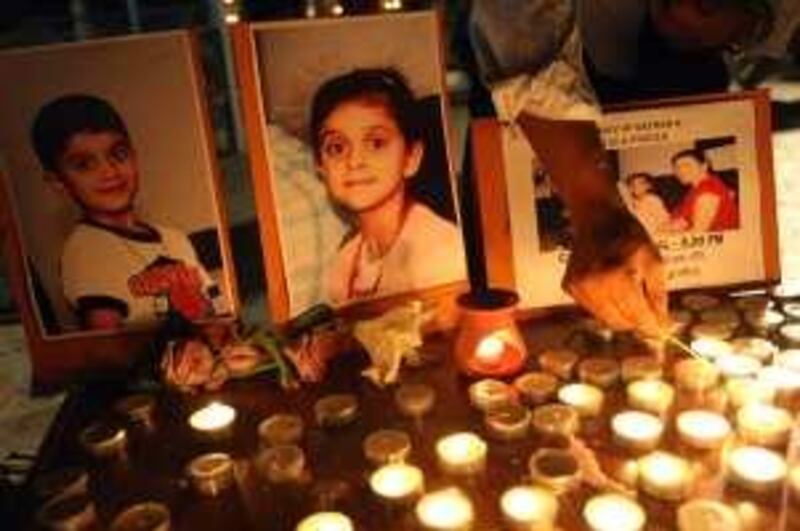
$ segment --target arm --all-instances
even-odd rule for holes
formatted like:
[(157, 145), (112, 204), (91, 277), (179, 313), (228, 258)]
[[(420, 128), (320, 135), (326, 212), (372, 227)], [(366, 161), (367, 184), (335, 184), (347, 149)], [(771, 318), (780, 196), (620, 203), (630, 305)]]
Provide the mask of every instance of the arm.
[(533, 147), (550, 173), (569, 211), (574, 235), (574, 244), (563, 282), (564, 289), (582, 305), (614, 329), (633, 330), (650, 337), (662, 337), (668, 320), (666, 287), (662, 261), (657, 249), (641, 225), (624, 206), (614, 183), (615, 179), (594, 123), (589, 121), (558, 121), (539, 119), (523, 113), (519, 121)]
[(700, 232), (709, 231), (717, 215), (721, 202), (720, 198), (713, 194), (706, 193), (699, 196), (694, 206), (692, 214), (692, 230)]

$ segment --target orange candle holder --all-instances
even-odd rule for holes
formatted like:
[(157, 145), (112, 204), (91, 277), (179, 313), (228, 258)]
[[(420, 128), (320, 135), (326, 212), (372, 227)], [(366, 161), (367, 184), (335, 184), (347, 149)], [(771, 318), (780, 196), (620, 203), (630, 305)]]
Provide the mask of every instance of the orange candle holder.
[(500, 377), (514, 375), (522, 370), (528, 357), (527, 348), (516, 324), (514, 316), (518, 298), (515, 292), (503, 290), (490, 290), (482, 292), (464, 294), (457, 299), (461, 314), (454, 344), (454, 357), (460, 371), (469, 377)]

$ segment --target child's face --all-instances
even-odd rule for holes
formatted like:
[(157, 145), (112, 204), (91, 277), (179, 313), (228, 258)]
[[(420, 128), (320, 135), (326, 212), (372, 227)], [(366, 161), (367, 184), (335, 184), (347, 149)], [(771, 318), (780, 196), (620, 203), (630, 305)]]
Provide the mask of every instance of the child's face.
[(73, 134), (59, 158), (56, 185), (65, 192), (90, 216), (94, 213), (118, 213), (130, 211), (133, 207), (133, 201), (138, 187), (138, 176), (134, 150), (128, 140), (120, 133), (112, 131), (93, 132), (86, 131)]
[(686, 185), (690, 185), (698, 181), (703, 177), (707, 170), (707, 165), (700, 162), (691, 156), (685, 156), (677, 159), (674, 163), (675, 174), (680, 182)]
[(642, 197), (650, 191), (650, 187), (649, 183), (646, 178), (640, 177), (634, 177), (630, 182), (630, 188), (631, 194), (635, 197)]
[(321, 127), (318, 159), (319, 169), (333, 198), (352, 212), (360, 213), (379, 207), (396, 194), (404, 194), (404, 179), (414, 176), (419, 168), (423, 150), (422, 144), (418, 142), (409, 145), (391, 114), (384, 105), (378, 103), (355, 100), (342, 103), (334, 109), (323, 123)]

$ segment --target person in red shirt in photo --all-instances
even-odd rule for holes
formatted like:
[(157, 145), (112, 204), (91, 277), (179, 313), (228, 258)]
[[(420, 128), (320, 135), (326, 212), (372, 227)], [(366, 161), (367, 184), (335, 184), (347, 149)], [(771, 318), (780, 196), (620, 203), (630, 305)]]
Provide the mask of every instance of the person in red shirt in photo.
[(685, 231), (700, 232), (732, 230), (739, 227), (739, 217), (736, 193), (725, 184), (713, 171), (703, 151), (698, 149), (688, 149), (676, 153), (671, 160), (676, 176), (681, 183), (690, 187), (688, 191), (672, 213), (671, 229), (675, 231)]

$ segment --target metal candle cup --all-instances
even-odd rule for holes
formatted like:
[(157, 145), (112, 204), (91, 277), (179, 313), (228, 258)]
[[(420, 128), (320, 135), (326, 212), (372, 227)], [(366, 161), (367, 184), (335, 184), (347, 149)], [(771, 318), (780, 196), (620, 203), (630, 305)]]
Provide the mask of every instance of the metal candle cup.
[(256, 459), (256, 467), (260, 474), (269, 482), (275, 484), (298, 483), (304, 479), (306, 459), (303, 450), (299, 447), (295, 445), (275, 445), (267, 448), (261, 451)]
[(352, 521), (344, 514), (336, 512), (319, 512), (311, 515), (303, 519), (296, 528), (296, 531), (354, 531), (354, 527)]
[(579, 357), (575, 352), (565, 349), (559, 349), (557, 350), (549, 350), (542, 353), (539, 357), (539, 364), (543, 370), (557, 377), (562, 380), (567, 380), (571, 379), (574, 368), (578, 361)]
[(639, 480), (641, 489), (654, 498), (665, 501), (680, 501), (688, 495), (692, 480), (690, 464), (682, 458), (669, 453), (657, 451), (639, 459)]
[(557, 494), (563, 493), (580, 484), (580, 466), (575, 456), (567, 449), (542, 448), (534, 452), (528, 463), (531, 478), (535, 484), (543, 487)]
[(719, 379), (719, 370), (712, 363), (697, 359), (683, 359), (674, 366), (674, 376), (676, 386), (682, 389), (693, 392), (701, 392), (706, 391), (716, 386)]
[(164, 504), (153, 502), (139, 503), (128, 508), (115, 517), (110, 527), (110, 531), (169, 531), (171, 525), (169, 509)]
[(571, 406), (560, 404), (549, 404), (537, 408), (533, 411), (532, 420), (532, 424), (536, 432), (543, 436), (548, 437), (556, 436), (561, 437), (569, 437), (575, 434), (580, 428), (580, 420), (578, 412)]
[(786, 410), (765, 404), (750, 404), (740, 409), (737, 413), (737, 431), (744, 441), (750, 444), (772, 447), (785, 447), (789, 440), (792, 427), (792, 417)]
[(125, 452), (127, 440), (127, 435), (126, 430), (118, 426), (101, 422), (97, 422), (86, 427), (80, 434), (80, 442), (89, 454), (99, 459), (104, 459), (124, 456)]
[(357, 398), (351, 394), (332, 394), (319, 399), (314, 405), (314, 413), (317, 424), (322, 427), (337, 427), (349, 424), (355, 420), (358, 415), (359, 407)]
[(633, 451), (642, 452), (651, 451), (658, 446), (664, 431), (664, 425), (660, 418), (650, 414), (637, 411), (626, 411), (616, 415), (610, 420), (615, 442), (622, 447)]
[(738, 448), (730, 453), (728, 457), (728, 479), (734, 484), (746, 490), (756, 493), (767, 493), (776, 491), (781, 488), (786, 477), (787, 471), (787, 466), (784, 458), (776, 452), (759, 447), (752, 446)]
[(580, 380), (586, 383), (602, 389), (606, 389), (611, 387), (619, 381), (621, 371), (619, 363), (615, 359), (595, 357), (583, 360), (578, 366), (578, 373)]
[(301, 440), (303, 435), (304, 427), (303, 421), (299, 416), (290, 414), (274, 414), (262, 421), (258, 427), (258, 434), (261, 441), (264, 446), (272, 446), (294, 444)]
[(638, 380), (657, 380), (662, 378), (663, 374), (663, 370), (661, 362), (657, 358), (650, 356), (637, 356), (624, 359), (621, 366), (621, 374), (622, 380), (627, 383)]
[(507, 441), (521, 439), (528, 435), (530, 430), (531, 414), (529, 410), (523, 406), (513, 404), (492, 410), (486, 413), (484, 420), (487, 430), (493, 438)]
[(731, 427), (726, 418), (716, 413), (700, 410), (682, 412), (678, 417), (676, 422), (678, 432), (682, 441), (695, 448), (703, 450), (708, 450), (720, 448), (731, 432)]
[(507, 384), (501, 381), (492, 379), (483, 379), (470, 385), (468, 391), (471, 404), (477, 409), (481, 411), (486, 412), (499, 407), (506, 406), (513, 403), (515, 399), (513, 388)]
[(675, 394), (674, 388), (669, 384), (660, 380), (641, 380), (629, 384), (626, 390), (628, 405), (632, 408), (644, 411), (662, 417), (668, 412), (672, 405), (674, 400)]
[(235, 481), (233, 461), (229, 455), (224, 453), (212, 453), (202, 455), (192, 460), (187, 467), (186, 472), (193, 486), (198, 493), (208, 496), (216, 496), (226, 489), (233, 485)]
[(558, 395), (559, 401), (575, 408), (581, 417), (594, 417), (598, 415), (602, 409), (604, 400), (604, 394), (602, 390), (594, 386), (587, 384), (569, 384), (564, 386), (559, 390)]
[(500, 504), (506, 524), (511, 531), (549, 531), (553, 529), (558, 510), (558, 500), (553, 494), (543, 489), (526, 486), (517, 486), (506, 490), (501, 497)]
[(408, 417), (419, 418), (425, 415), (433, 408), (436, 400), (436, 394), (433, 388), (428, 385), (420, 383), (407, 383), (399, 386), (395, 394), (395, 402), (400, 412)]
[(530, 406), (537, 406), (545, 403), (551, 400), (556, 394), (558, 386), (558, 380), (553, 374), (542, 372), (530, 372), (520, 376), (514, 381), (513, 385), (519, 394), (521, 401)]
[(424, 477), (420, 468), (404, 463), (392, 463), (384, 466), (372, 473), (369, 481), (371, 489), (381, 500), (393, 505), (404, 505), (414, 501), (424, 492)]
[(461, 490), (452, 487), (427, 494), (420, 499), (416, 506), (415, 512), (418, 521), (423, 529), (427, 531), (470, 531), (474, 520), (474, 512), (471, 501)]
[(462, 432), (443, 437), (436, 444), (436, 452), (439, 465), (444, 472), (456, 475), (471, 475), (479, 473), (485, 469), (487, 449), (487, 445), (479, 436), (469, 432)]
[(402, 461), (406, 459), (411, 450), (411, 439), (404, 431), (387, 429), (374, 431), (365, 438), (362, 446), (365, 456), (373, 465), (380, 466), (388, 463)]
[(644, 528), (646, 520), (646, 514), (640, 505), (635, 501), (625, 496), (618, 494), (601, 494), (590, 499), (584, 507), (583, 516), (590, 528), (594, 531), (638, 531)]

